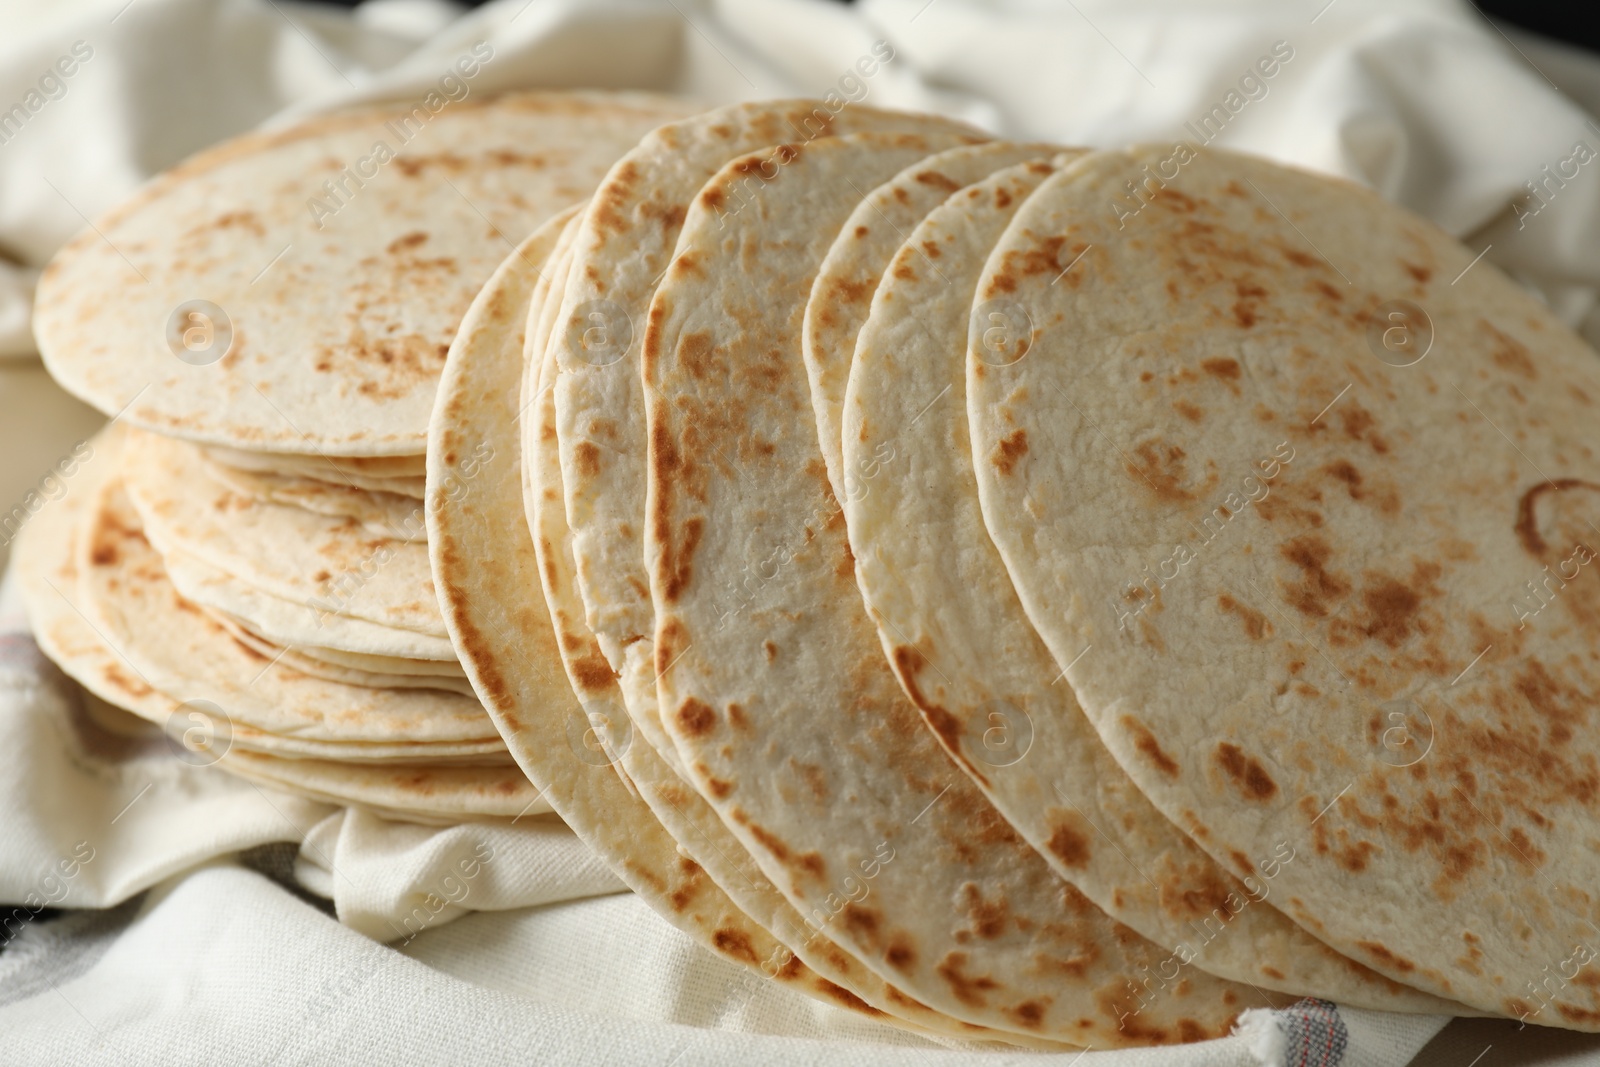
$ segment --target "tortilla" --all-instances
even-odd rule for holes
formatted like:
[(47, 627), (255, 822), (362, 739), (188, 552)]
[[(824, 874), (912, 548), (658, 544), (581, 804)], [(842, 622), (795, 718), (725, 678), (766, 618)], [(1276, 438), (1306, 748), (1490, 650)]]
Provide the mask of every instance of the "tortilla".
[(252, 752), (229, 751), (219, 762), (229, 773), (279, 790), (335, 804), (359, 806), (390, 818), (441, 825), (492, 819), (517, 819), (549, 814), (550, 808), (516, 765), (495, 766), (417, 765), (362, 765), (306, 759), (283, 759)]
[[(197, 449), (181, 441), (144, 432), (130, 434), (126, 475), (129, 493), (153, 541), (163, 552), (176, 551), (198, 558), (257, 589), (324, 614), (344, 615), (442, 640), (445, 636), (424, 545), (409, 539), (423, 526), (422, 504), (417, 502), (410, 527), (387, 535), (373, 534), (353, 519), (340, 519), (239, 494), (211, 476)], [(492, 453), (480, 453), (463, 467), (463, 475), (495, 460)]]
[(465, 676), (437, 675), (376, 671), (361, 667), (333, 662), (304, 652), (291, 646), (280, 646), (259, 637), (227, 617), (211, 614), (213, 618), (239, 643), (266, 657), (268, 661), (310, 676), (368, 688), (412, 688), (435, 689), (471, 696), (475, 694)]
[[(972, 130), (935, 117), (895, 113), (852, 105), (833, 115), (814, 101), (779, 101), (733, 105), (657, 129), (618, 162), (592, 200), (573, 245), (573, 261), (552, 335), (559, 371), (555, 388), (563, 487), (585, 617), (610, 665), (617, 671), (630, 716), (643, 737), (682, 775), (676, 751), (660, 724), (655, 705), (654, 618), (643, 561), (646, 435), (639, 367), (651, 293), (669, 261), (683, 215), (703, 183), (735, 155), (787, 141), (805, 142), (859, 130), (900, 131), (927, 136), (925, 154), (984, 139)], [(732, 224), (781, 181), (784, 167), (773, 161), (766, 171), (749, 174), (721, 213)]]
[(269, 594), (253, 587), (217, 567), (168, 545), (163, 549), (163, 563), (170, 579), (184, 598), (247, 629), (263, 640), (368, 669), (416, 673), (439, 673), (464, 677), (448, 639), (399, 630)]
[(519, 93), (455, 102), (439, 111), (393, 104), (307, 120), (289, 129), (245, 135), (203, 152), (152, 181), (65, 246), (43, 274), (35, 307), (36, 336), (50, 372), (70, 393), (146, 429), (239, 449), (328, 456), (414, 456), (424, 452), (427, 421), (446, 350), (462, 314), (481, 283), (517, 239), (593, 189), (614, 161), (656, 125), (691, 112), (689, 105), (662, 97), (608, 93)]
[[(904, 164), (895, 156), (918, 139), (903, 135), (859, 134), (815, 141), (789, 156), (784, 172), (726, 229), (716, 215), (744, 173), (772, 157), (764, 152), (732, 160), (694, 199), (671, 264), (652, 302), (644, 359), (650, 438), (647, 540), (662, 717), (696, 785), (795, 908), (828, 917), (827, 932), (887, 980), (932, 1008), (981, 1025), (1101, 1047), (1195, 1040), (1225, 1033), (1244, 1005), (1274, 1001), (1253, 989), (1192, 971), (1145, 1001), (1133, 977), (1154, 973), (1169, 953), (1113, 921), (1051, 871), (947, 758), (886, 667), (855, 585), (849, 549), (818, 444), (801, 348), (804, 304), (819, 264), (855, 203), (849, 181), (879, 181)], [(777, 550), (782, 561), (727, 626), (729, 579)]]
[[(558, 237), (559, 218), (529, 238), (493, 275), (467, 313), (445, 369), (430, 437), (428, 519), (430, 553), (438, 573), (446, 619), (468, 672), (516, 759), (562, 817), (647, 904), (701, 945), (721, 957), (826, 1002), (872, 1016), (875, 1011), (810, 970), (736, 906), (677, 845), (608, 760), (584, 744), (591, 724), (565, 673), (551, 619), (540, 593), (539, 563), (532, 537), (524, 523), (517, 403), (525, 331), (536, 266), (545, 262)], [(463, 497), (451, 500), (443, 486), (457, 461), (485, 441), (513, 459), (487, 468)], [(602, 659), (592, 673), (612, 677)]]
[[(1156, 810), (1121, 771), (1078, 706), (1057, 665), (1029, 622), (983, 524), (973, 472), (966, 410), (965, 375), (971, 296), (989, 253), (1026, 197), (1070, 157), (1008, 168), (954, 195), (911, 231), (886, 271), (858, 336), (843, 413), (843, 463), (861, 482), (843, 502), (858, 582), (886, 654), (906, 693), (949, 752), (1007, 820), (1056, 870), (1110, 915), (1217, 976), (1377, 1010), (1470, 1014), (1464, 1007), (1404, 988), (1342, 957), (1285, 918), (1274, 906), (1274, 861), (1241, 881), (1221, 868)], [(979, 348), (993, 325), (985, 318), (977, 324)]]
[[(685, 855), (695, 859), (740, 910), (777, 938), (783, 949), (768, 965), (775, 970), (795, 957), (822, 979), (838, 987), (836, 998), (852, 1004), (851, 997), (921, 1031), (971, 1040), (979, 1038), (1065, 1048), (997, 1033), (935, 1013), (886, 983), (795, 912), (702, 797), (686, 784), (648, 743), (634, 736), (620, 689), (584, 619), (582, 602), (578, 596), (562, 493), (553, 395), (536, 383), (533, 402), (523, 410), (525, 432), (534, 434), (533, 467), (523, 493), (534, 502), (533, 533), (542, 585), (569, 680), (597, 736), (594, 757), (613, 761)], [(525, 377), (527, 382), (554, 376), (554, 352), (546, 345), (542, 374)], [(528, 352), (537, 351), (541, 334), (535, 332)]]
[[(1030, 620), (1063, 666), (1071, 686), (1113, 755), (1153, 803), (1224, 866), (1240, 875), (1284, 850), (1273, 898), (1288, 915), (1339, 951), (1420, 989), (1549, 1025), (1600, 1029), (1600, 966), (1583, 947), (1596, 942), (1597, 705), (1600, 611), (1583, 563), (1596, 536), (1588, 520), (1600, 474), (1593, 433), (1600, 363), (1543, 305), (1441, 231), (1362, 188), (1237, 155), (1178, 147), (1104, 154), (1050, 180), (1020, 211), (989, 259), (977, 298), (1005, 300), (1033, 322), (1031, 347), (1009, 366), (968, 359), (968, 406), (982, 514)], [(1084, 260), (1057, 286), (1050, 280), (1085, 247)]]
[(364, 457), (360, 456), (304, 455), (252, 449), (247, 450), (215, 445), (200, 445), (209, 460), (231, 467), (252, 472), (303, 476), (333, 483), (341, 482), (346, 476), (359, 476), (379, 480), (425, 478), (426, 459), (424, 454)]
[[(915, 225), (954, 192), (1004, 167), (1056, 153), (1048, 145), (995, 142), (954, 148), (915, 163), (862, 196), (824, 258), (810, 292), (803, 327), (803, 348), (822, 450), (835, 496), (842, 501), (861, 475), (841, 468), (840, 416), (858, 332), (866, 320), (881, 277)], [(924, 268), (938, 275), (942, 269), (932, 258), (938, 250), (930, 250)]]
[(345, 685), (303, 675), (235, 641), (225, 628), (184, 601), (168, 581), (160, 557), (143, 537), (137, 513), (129, 505), (118, 481), (103, 485), (86, 515), (78, 549), (79, 587), (86, 601), (81, 607), (108, 642), (125, 656), (147, 683), (176, 701), (204, 699), (218, 705), (232, 720), (272, 735), (324, 742), (467, 742), (493, 739), (495, 729), (475, 699), (432, 689), (384, 690)]
[(414, 497), (391, 491), (378, 491), (351, 484), (338, 483), (297, 475), (242, 470), (216, 461), (202, 453), (202, 463), (214, 478), (235, 492), (265, 502), (298, 507), (331, 517), (354, 519), (370, 532), (419, 542), (425, 539), (425, 527), (412, 521), (421, 492)]
[[(100, 698), (164, 728), (182, 703), (154, 687), (140, 665), (126, 656), (127, 641), (110, 642), (105, 629), (91, 620), (92, 602), (81, 593), (80, 530), (109, 478), (115, 478), (123, 428), (114, 424), (93, 441), (96, 451), (74, 478), (74, 491), (37, 514), (33, 532), (18, 538), (18, 573), (31, 627), (42, 649), (63, 671)], [(245, 722), (232, 721), (227, 728), (233, 750), (313, 758), (383, 761), (491, 762), (506, 755), (500, 738), (444, 744), (399, 740), (392, 743), (330, 742), (271, 734)]]

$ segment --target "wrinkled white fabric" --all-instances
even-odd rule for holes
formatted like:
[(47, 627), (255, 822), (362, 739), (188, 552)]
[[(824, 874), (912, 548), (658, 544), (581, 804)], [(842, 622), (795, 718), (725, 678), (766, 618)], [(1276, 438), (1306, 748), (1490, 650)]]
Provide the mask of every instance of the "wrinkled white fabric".
[[(1600, 338), (1600, 162), (1574, 161), (1600, 149), (1600, 63), (1581, 53), (1503, 32), (1448, 0), (996, 0), (865, 0), (853, 9), (817, 0), (502, 0), (465, 15), (443, 0), (373, 0), (352, 13), (269, 0), (77, 0), (0, 9), (0, 345), (0, 520), (50, 505), (39, 480), (99, 419), (49, 383), (32, 355), (28, 310), (38, 271), (61, 243), (156, 172), (229, 135), (354, 102), (425, 95), (459, 54), (482, 40), (494, 49), (470, 91), (571, 86), (673, 90), (709, 104), (796, 93), (945, 112), (1005, 135), (1095, 145), (1182, 138), (1241, 148), (1366, 183), (1444, 226), (1545, 296), (1569, 322)], [(721, 963), (655, 916), (554, 821), (424, 828), (288, 797), (173, 761), (160, 738), (94, 711), (37, 656), (9, 588), (0, 595), (0, 743), (10, 756), (0, 776), (0, 901), (10, 906), (0, 957), (0, 1063), (343, 1063), (470, 1059), (476, 1062), (946, 1062), (934, 1045), (809, 1002)], [(1091, 1065), (1274, 1063), (1294, 1048), (1289, 1019), (1252, 1016), (1248, 1035), (1176, 1050), (1088, 1054)], [(1341, 1011), (1346, 1063), (1404, 1063), (1443, 1021)], [(300, 853), (280, 874), (301, 892), (327, 899), (341, 923), (225, 857), (277, 841)], [(853, 67), (881, 39), (896, 59), (865, 79)], [(113, 910), (34, 917), (43, 905)], [(984, 1062), (1038, 1062), (1037, 1055), (983, 1054)]]

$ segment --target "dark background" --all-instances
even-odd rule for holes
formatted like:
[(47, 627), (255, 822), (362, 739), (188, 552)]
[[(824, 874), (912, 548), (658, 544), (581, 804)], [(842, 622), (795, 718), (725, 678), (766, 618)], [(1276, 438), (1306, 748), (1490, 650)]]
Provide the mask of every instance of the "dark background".
[[(1542, 2), (1513, 3), (1508, 0), (1475, 0), (1474, 5), (1480, 12), (1498, 21), (1554, 39), (1567, 42), (1600, 53), (1600, 12), (1595, 9), (1592, 0), (1546, 0)], [(355, 6), (356, 0), (323, 0), (341, 6)], [(464, 0), (470, 6), (477, 6), (484, 0)]]

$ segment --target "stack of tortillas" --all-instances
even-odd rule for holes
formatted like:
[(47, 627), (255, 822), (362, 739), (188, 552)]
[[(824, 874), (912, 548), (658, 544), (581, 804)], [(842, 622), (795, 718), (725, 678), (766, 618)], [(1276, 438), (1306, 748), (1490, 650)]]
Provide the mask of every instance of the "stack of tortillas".
[[(359, 803), (353, 768), (390, 761), (483, 774), (493, 727), (537, 794), (662, 915), (721, 956), (838, 1006), (930, 1035), (1035, 1048), (1181, 1042), (1225, 1034), (1240, 1012), (1308, 997), (1401, 1012), (1509, 1015), (1548, 1025), (1600, 1029), (1600, 599), (1586, 570), (1600, 521), (1600, 461), (1588, 440), (1600, 363), (1537, 302), (1430, 225), (1360, 189), (1260, 161), (1183, 145), (1120, 152), (995, 141), (934, 117), (804, 101), (738, 105), (645, 131), (613, 117), (620, 160), (552, 195), (537, 170), (466, 161), (450, 173), (518, 247), (451, 244), (450, 284), (396, 276), (370, 250), (437, 257), (445, 208), (402, 198), (374, 207), (358, 254), (345, 243), (313, 275), (261, 300), (233, 248), (271, 249), (234, 223), (123, 229), (162, 202), (160, 186), (68, 252), (46, 280), (40, 339), (58, 375), (129, 428), (101, 441), (115, 459), (33, 538), (25, 561), (43, 642), (91, 687), (146, 715), (220, 691), (230, 706), (238, 771)], [(184, 392), (185, 370), (121, 348), (141, 290), (106, 288), (121, 235), (131, 261), (242, 305), (221, 377)], [(422, 412), (450, 340), (426, 435), (425, 532), (402, 527), (421, 472)], [(216, 687), (276, 655), (287, 680), (267, 698)], [(473, 136), (483, 143), (567, 143), (521, 129), (521, 103)], [(614, 114), (652, 128), (663, 104), (613, 102)], [(337, 768), (345, 793), (285, 767)], [(451, 242), (475, 241), (485, 219), (452, 222)]]
[[(525, 234), (589, 192), (638, 137), (686, 108), (661, 98), (527, 93), (430, 109), (392, 106), (339, 115), (221, 145), (159, 178), (60, 252), (40, 286), (35, 330), (49, 367), (62, 384), (116, 418), (61, 505), (32, 526), (23, 547), (23, 570), (41, 644), (98, 695), (166, 726), (181, 756), (309, 795), (429, 820), (521, 816), (550, 810), (516, 765), (468, 682), (443, 624), (428, 565), (423, 504), (427, 419), (454, 329), (483, 280)], [(486, 446), (463, 458), (451, 482), (463, 486), (507, 456)]]

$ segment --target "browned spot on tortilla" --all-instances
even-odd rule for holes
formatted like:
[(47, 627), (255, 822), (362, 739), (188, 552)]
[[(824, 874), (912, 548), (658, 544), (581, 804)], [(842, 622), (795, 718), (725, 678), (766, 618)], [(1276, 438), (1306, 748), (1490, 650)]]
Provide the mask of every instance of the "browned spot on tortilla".
[(1145, 441), (1133, 450), (1139, 461), (1138, 465), (1129, 464), (1126, 468), (1129, 474), (1154, 493), (1158, 499), (1166, 501), (1191, 501), (1195, 495), (1181, 487), (1186, 474), (1186, 452), (1176, 444), (1163, 445), (1155, 441)]
[(1568, 1022), (1585, 1026), (1587, 1029), (1600, 1020), (1600, 1011), (1582, 1008), (1563, 1002), (1557, 1002), (1555, 1006), (1558, 1013), (1562, 1018)]
[(929, 660), (915, 647), (901, 645), (895, 647), (892, 653), (892, 665), (911, 701), (919, 710), (951, 756), (959, 762), (978, 781), (986, 785), (988, 781), (966, 756), (962, 744), (966, 732), (960, 719), (927, 696), (922, 690), (919, 679), (921, 671)]
[(1412, 264), (1401, 260), (1401, 265), (1414, 280), (1420, 284), (1424, 284), (1430, 280), (1433, 272), (1429, 267)]
[(716, 948), (725, 955), (752, 964), (759, 964), (760, 960), (748, 935), (742, 931), (724, 928), (716, 931), (713, 936), (713, 942)]
[(905, 971), (915, 963), (917, 955), (913, 947), (904, 940), (904, 935), (896, 934), (884, 956), (886, 962), (898, 970)]
[(1370, 841), (1357, 841), (1342, 847), (1335, 852), (1335, 861), (1346, 870), (1356, 874), (1367, 869), (1371, 855), (1380, 849)]
[(1219, 607), (1225, 612), (1238, 616), (1243, 624), (1247, 636), (1254, 640), (1260, 640), (1270, 632), (1270, 625), (1264, 614), (1239, 602), (1226, 593), (1218, 596)]
[(1030, 1000), (1006, 1010), (1006, 1014), (1019, 1025), (1027, 1029), (1039, 1029), (1042, 1025), (1045, 1014), (1048, 1007), (1048, 1001), (1040, 1000)]
[(837, 301), (855, 304), (865, 303), (870, 301), (877, 287), (876, 279), (866, 280), (854, 280), (846, 278), (835, 278), (831, 284), (831, 293)]
[(1172, 404), (1174, 409), (1185, 418), (1193, 422), (1199, 422), (1204, 414), (1203, 410), (1189, 401), (1180, 399)]
[(994, 203), (997, 208), (1002, 209), (1009, 207), (1013, 200), (1013, 198), (1008, 190), (1002, 186), (995, 188), (994, 195)]
[(815, 978), (817, 987), (822, 992), (846, 1008), (867, 1016), (882, 1018), (886, 1013), (868, 1004), (854, 994), (832, 982), (819, 976)]
[(707, 704), (694, 697), (687, 697), (676, 712), (676, 719), (682, 731), (690, 737), (702, 737), (711, 732), (716, 726), (716, 715), (713, 709)]
[(725, 799), (733, 790), (733, 784), (713, 776), (708, 776), (705, 780), (707, 791), (717, 800)]
[(992, 940), (1004, 933), (1011, 912), (1003, 890), (999, 890), (994, 899), (986, 899), (977, 884), (969, 882), (962, 886), (963, 905), (973, 933), (986, 940)]
[(1525, 345), (1498, 329), (1486, 320), (1479, 318), (1478, 328), (1494, 338), (1495, 344), (1490, 356), (1496, 365), (1529, 380), (1537, 379), (1537, 369), (1529, 351)]
[(963, 1004), (971, 1008), (982, 1008), (987, 1006), (986, 994), (999, 988), (999, 983), (987, 976), (969, 976), (965, 970), (969, 960), (965, 952), (949, 952), (935, 969), (948, 985), (953, 996)]
[(1121, 720), (1123, 727), (1133, 736), (1135, 748), (1149, 760), (1156, 768), (1169, 777), (1177, 778), (1180, 773), (1180, 766), (1162, 749), (1153, 733), (1142, 723), (1130, 716), (1123, 716)]
[[(1069, 824), (1068, 819), (1064, 818), (1053, 826), (1051, 835), (1047, 843), (1048, 850), (1069, 868), (1080, 868), (1085, 866), (1091, 857), (1090, 837), (1080, 828)], [(1080, 817), (1073, 813), (1071, 820), (1076, 822)]]
[(1000, 440), (997, 451), (992, 461), (1002, 475), (1010, 475), (1018, 459), (1028, 452), (1027, 436), (1025, 430), (1019, 428)]
[(1201, 366), (1206, 372), (1216, 377), (1231, 381), (1238, 381), (1242, 374), (1242, 367), (1236, 360), (1229, 358), (1213, 358), (1202, 361)]
[(918, 183), (926, 185), (951, 193), (956, 191), (962, 187), (960, 183), (935, 170), (926, 170), (918, 173), (914, 178)]
[(1409, 960), (1394, 953), (1385, 946), (1377, 942), (1364, 940), (1356, 942), (1357, 947), (1369, 954), (1379, 964), (1404, 973), (1410, 973), (1416, 969), (1416, 964)]
[(1252, 756), (1248, 756), (1236, 745), (1223, 741), (1216, 748), (1214, 754), (1218, 763), (1233, 781), (1235, 786), (1245, 797), (1255, 800), (1266, 800), (1276, 795), (1278, 788), (1261, 763)]
[(414, 248), (428, 240), (428, 234), (421, 232), (410, 232), (390, 242), (386, 249), (389, 254), (395, 254), (408, 249)]
[(1346, 578), (1327, 569), (1326, 564), (1333, 554), (1330, 547), (1319, 535), (1307, 534), (1287, 543), (1279, 550), (1282, 556), (1301, 571), (1302, 578), (1299, 584), (1291, 586), (1286, 590), (1286, 600), (1305, 615), (1324, 618), (1329, 612), (1330, 602), (1347, 594), (1352, 586)]
[(787, 863), (791, 855), (781, 839), (757, 824), (747, 820), (743, 820), (751, 835), (776, 858), (780, 861)]
[(763, 642), (763, 650), (768, 662), (772, 662), (776, 659), (778, 652), (778, 648), (772, 641), (768, 640)]
[(102, 674), (111, 685), (119, 691), (129, 694), (134, 697), (143, 697), (151, 695), (154, 691), (151, 687), (139, 680), (128, 675), (115, 663), (102, 666)]
[(594, 479), (600, 474), (601, 468), (599, 447), (588, 441), (579, 441), (574, 448), (574, 458), (579, 474), (586, 478)]
[[(1422, 602), (1418, 590), (1391, 577), (1379, 575), (1377, 582), (1362, 589), (1361, 598), (1366, 614), (1359, 624), (1366, 634), (1392, 648), (1398, 647), (1409, 635), (1416, 622)], [(1431, 565), (1434, 575), (1439, 571), (1437, 565)]]

